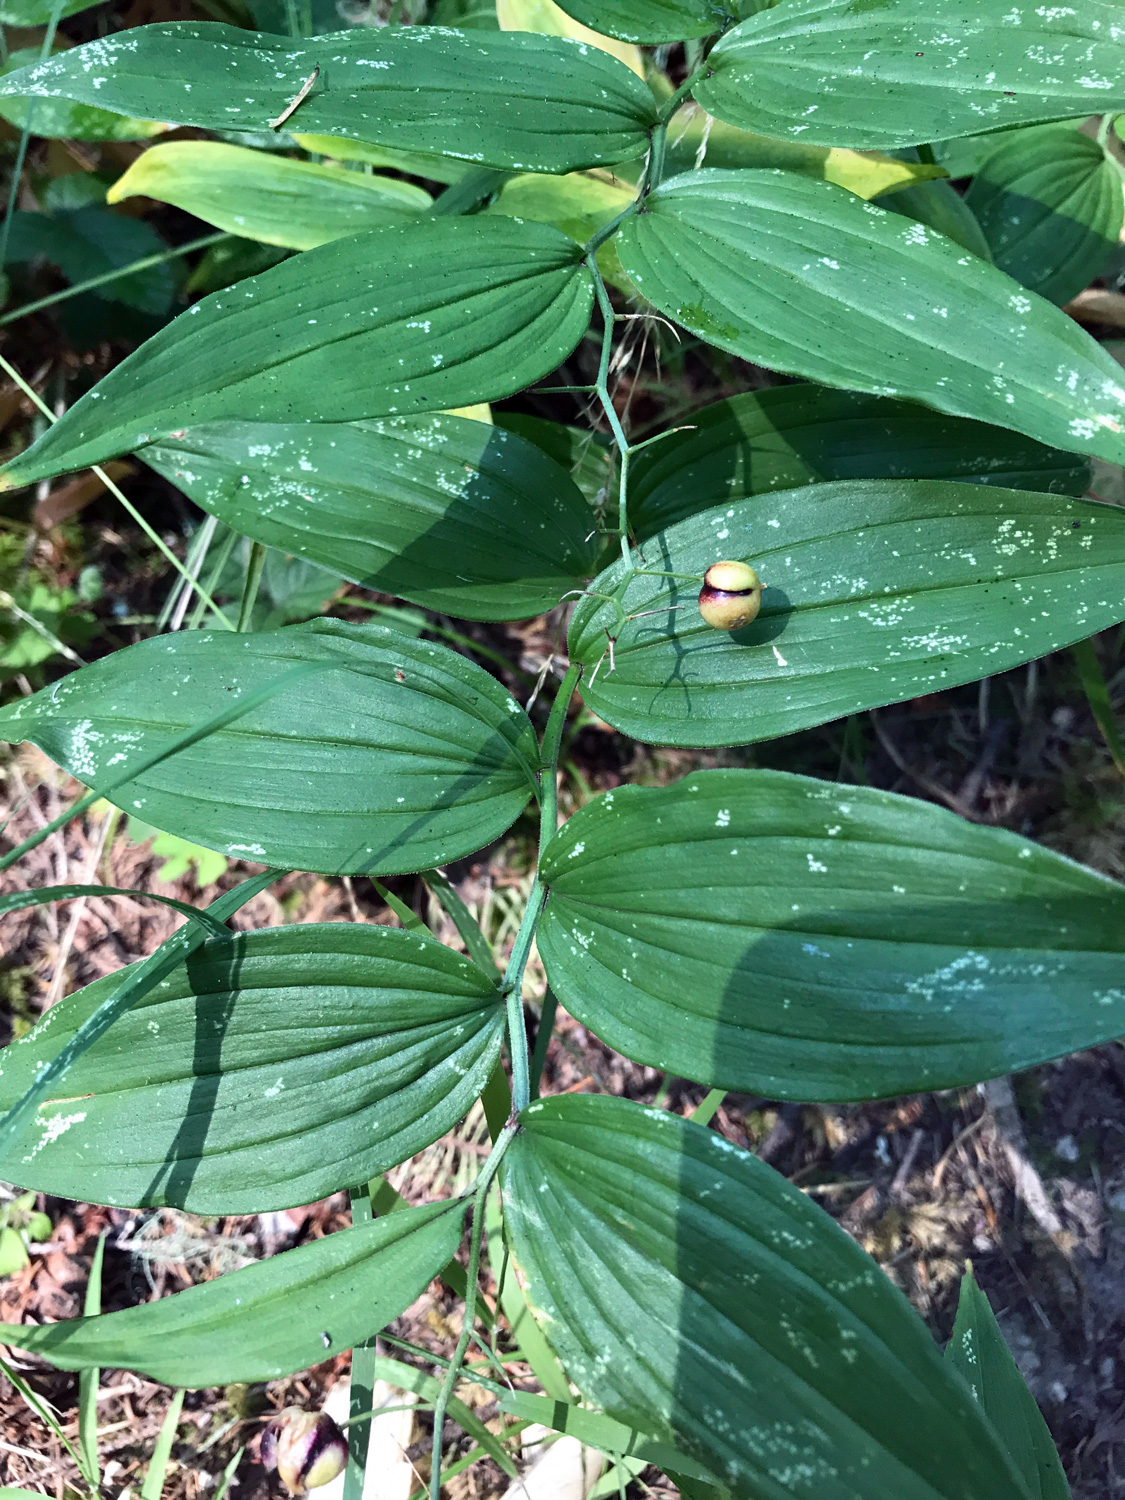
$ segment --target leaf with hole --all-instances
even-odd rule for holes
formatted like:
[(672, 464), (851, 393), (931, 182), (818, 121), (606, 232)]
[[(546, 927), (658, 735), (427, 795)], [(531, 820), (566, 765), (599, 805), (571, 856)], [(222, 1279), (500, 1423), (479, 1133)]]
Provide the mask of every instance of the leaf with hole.
[(629, 519), (640, 539), (699, 512), (753, 495), (826, 481), (889, 478), (964, 480), (1019, 489), (1082, 495), (1090, 482), (1090, 464), (1073, 454), (1050, 448), (1005, 429), (937, 413), (911, 403), (810, 385), (793, 384), (744, 393), (683, 416), (684, 429), (634, 456), (630, 466)]
[[(496, 987), (474, 964), (431, 939), (376, 925), (328, 923), (270, 929), (210, 940), (146, 996), (71, 1066), (64, 1083), (68, 1101), (46, 1101), (1, 1157), (8, 1180), (33, 1182), (39, 1191), (132, 1207), (169, 1204), (205, 1215), (252, 1213), (312, 1202), (401, 1163), (454, 1127), (482, 1090), (498, 1057), (504, 1010)], [(0, 1110), (11, 1107), (43, 1062), (56, 1054), (122, 976), (113, 974), (60, 1001), (48, 1026), (40, 1025), (7, 1050), (0, 1087)]]
[(831, 1500), (1028, 1500), (1027, 1493), (972, 1394), (943, 1362), (924, 1324), (877, 1264), (803, 1193), (746, 1151), (674, 1114), (603, 1096), (569, 1096), (530, 1105), (502, 1168), (506, 1224), (531, 1302), (580, 1393), (618, 1420), (683, 1449), (737, 1496), (816, 1496)]
[(461, 618), (506, 620), (532, 617), (555, 606), (566, 592), (581, 588), (596, 566), (591, 508), (568, 474), (530, 442), (480, 421), (446, 414), (360, 423), (286, 424), (218, 422), (190, 429), (178, 440), (143, 448), (140, 455), (195, 502), (242, 534), (332, 569), (355, 582)]
[[(607, 598), (621, 578), (621, 559), (599, 576), (574, 611), (569, 634), (571, 659), (586, 666), (582, 694), (589, 707), (622, 732), (649, 743), (694, 746), (742, 744), (784, 735), (850, 714), (996, 674), (1125, 620), (1125, 511), (1091, 502), (974, 484), (886, 480), (836, 482), (762, 495), (697, 514), (645, 541), (643, 568), (679, 577), (635, 576), (624, 593), (625, 625)], [(698, 613), (697, 596), (704, 572), (717, 559), (746, 560), (765, 585), (760, 614), (734, 634), (709, 628)]]
[(306, 162), (219, 142), (177, 141), (156, 146), (142, 154), (108, 191), (106, 201), (112, 204), (140, 195), (172, 204), (224, 230), (257, 241), (304, 251), (356, 232), (405, 222), (425, 212), (433, 201), (424, 189), (395, 179)]
[(709, 74), (694, 90), (700, 105), (719, 117), (743, 128), (819, 144), (878, 149), (915, 145), (1026, 124), (1119, 109), (1125, 104), (1125, 32), (1119, 7), (1110, 0), (1072, 0), (1066, 5), (1021, 8), (1003, 0), (882, 0), (782, 0), (728, 32), (709, 54)]
[(1054, 302), (1063, 304), (1085, 288), (1104, 268), (1120, 237), (1125, 207), (1120, 170), (1096, 141), (1066, 125), (1052, 125), (997, 139), (997, 149), (985, 161), (970, 185), (965, 200), (982, 226), (996, 264), (1023, 285)]
[(549, 982), (566, 1009), (614, 1049), (634, 1060), (707, 1085), (793, 1100), (856, 1100), (954, 1087), (1013, 1072), (1115, 1038), (1124, 1029), (1125, 993), (1119, 983), (1125, 951), (1125, 888), (1008, 832), (972, 825), (933, 805), (862, 787), (840, 787), (774, 770), (699, 772), (665, 789), (622, 787), (589, 802), (565, 824), (546, 849), (539, 873), (551, 892), (537, 936)]
[(998, 424), (1044, 442), (1118, 462), (1125, 461), (1125, 393), (1119, 365), (1067, 316), (947, 238), (831, 186), (782, 171), (738, 172), (704, 171), (674, 178), (648, 199), (648, 210), (627, 220), (617, 238), (621, 263), (637, 290), (663, 313), (714, 345), (754, 362), (831, 385), (918, 400), (945, 412)]
[[(258, 635), (193, 632), (153, 638), (115, 653), (0, 711), (0, 737), (31, 740), (77, 778), (157, 827), (235, 857), (283, 868), (336, 873), (392, 873), (430, 868), (481, 848), (509, 827), (533, 793), (539, 752), (529, 719), (498, 682), (476, 664), (444, 647), (408, 638), (386, 628), (324, 620)], [(143, 761), (193, 727), (275, 685), (278, 690), (217, 731), (185, 747), (128, 781), (129, 760)]]
[(0, 475), (6, 488), (91, 464), (214, 420), (336, 422), (443, 409), (508, 395), (550, 372), (570, 353), (588, 327), (593, 292), (579, 246), (556, 229), (502, 217), (432, 219), (352, 235), (304, 253), (197, 303), (112, 370)]
[(168, 1297), (113, 1312), (41, 1325), (7, 1325), (5, 1343), (38, 1355), (62, 1370), (78, 1370), (90, 1365), (130, 1369), (167, 1384), (197, 1389), (239, 1382), (266, 1382), (319, 1363), (374, 1335), (405, 1310), (454, 1255), (460, 1242), (465, 1203), (454, 1201), (404, 1209), (361, 1226), (346, 1229)]
[(395, 148), (441, 154), (496, 168), (553, 173), (618, 162), (643, 153), (657, 112), (649, 87), (619, 60), (573, 39), (524, 33), (472, 33), (434, 26), (362, 27), (308, 39), (283, 37), (218, 23), (179, 22), (138, 27), (90, 42), (0, 81), (0, 95), (68, 99), (124, 114), (156, 117), (180, 125), (220, 131), (262, 131), (283, 114), (318, 68), (315, 83), (292, 116), (292, 128)]

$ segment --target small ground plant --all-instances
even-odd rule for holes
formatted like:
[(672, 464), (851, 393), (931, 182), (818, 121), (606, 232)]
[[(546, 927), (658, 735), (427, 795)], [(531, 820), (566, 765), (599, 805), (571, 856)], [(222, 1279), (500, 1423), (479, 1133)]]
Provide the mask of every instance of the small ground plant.
[[(0, 1078), (0, 1174), (24, 1187), (109, 1204), (227, 1214), (281, 1209), (351, 1188), (354, 1226), (155, 1304), (6, 1331), (7, 1341), (72, 1371), (124, 1365), (181, 1388), (269, 1380), (355, 1347), (353, 1415), (376, 1368), (369, 1342), (439, 1274), (465, 1297), (455, 1356), (422, 1390), (434, 1406), (433, 1500), (438, 1500), (447, 1414), (509, 1462), (454, 1389), (474, 1379), (515, 1419), (541, 1421), (615, 1455), (625, 1477), (655, 1462), (690, 1496), (856, 1500), (1061, 1500), (1068, 1492), (1050, 1437), (970, 1274), (946, 1356), (874, 1261), (783, 1176), (705, 1127), (725, 1089), (792, 1101), (858, 1101), (985, 1081), (1125, 1032), (1125, 890), (1027, 840), (900, 796), (771, 770), (703, 770), (661, 789), (627, 786), (593, 799), (559, 827), (558, 750), (573, 697), (639, 742), (690, 748), (746, 745), (1003, 671), (1125, 620), (1125, 512), (1086, 498), (1092, 460), (1125, 464), (1125, 376), (1058, 305), (1085, 286), (1121, 230), (1123, 192), (1109, 131), (1125, 100), (1125, 21), (1105, 0), (1039, 8), (997, 0), (564, 0), (544, 31), (397, 25), (286, 38), (219, 22), (146, 25), (33, 61), (0, 80), (0, 95), (224, 132), (262, 132), (259, 146), (193, 139), (151, 146), (109, 193), (146, 194), (296, 255), (199, 300), (91, 388), (0, 474), (9, 489), (134, 453), (252, 546), (239, 617), (119, 650), (0, 711), (0, 732), (38, 745), (91, 791), (154, 829), (266, 870), (201, 910), (150, 958), (68, 997), (7, 1052)], [(482, 622), (525, 619), (573, 599), (566, 649), (543, 734), (494, 676), (452, 649), (378, 624), (312, 623), (250, 630), (267, 547), (431, 610)], [(609, 392), (620, 331), (641, 315), (800, 381), (721, 402), (632, 444)], [(336, 923), (232, 933), (225, 923), (250, 897), (288, 870), (380, 877), (421, 870), (464, 940), (455, 953), (404, 909), (403, 929)], [(613, 1049), (713, 1090), (694, 1121), (611, 1097), (537, 1097), (557, 1002)], [(438, 867), (484, 848), (536, 800), (541, 821), (536, 876), (505, 968)], [(467, 1196), (405, 1208), (378, 1178), (453, 1127), (483, 1097), (493, 1146)], [(597, 317), (601, 364), (587, 395), (613, 443), (558, 423), (465, 414), (551, 377)], [(545, 1394), (510, 1389), (477, 1291), (486, 1234), (499, 1303)], [(551, 986), (531, 1049), (522, 982), (535, 943)], [(957, 150), (974, 153), (973, 217), (939, 165)], [(55, 887), (5, 898), (0, 909), (104, 888)], [(531, 27), (549, 8), (511, 2), (500, 20)], [(366, 1444), (357, 1419), (348, 1478), (354, 1494)], [(450, 184), (436, 199), (404, 176)]]

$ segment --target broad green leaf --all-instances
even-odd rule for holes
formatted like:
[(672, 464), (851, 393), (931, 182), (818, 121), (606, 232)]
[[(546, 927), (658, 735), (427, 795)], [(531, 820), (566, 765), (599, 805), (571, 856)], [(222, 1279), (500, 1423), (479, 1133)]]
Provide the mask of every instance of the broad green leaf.
[[(250, 1213), (308, 1203), (395, 1166), (431, 1144), (466, 1113), (485, 1084), (498, 1056), (504, 1009), (496, 988), (475, 965), (431, 939), (380, 926), (334, 923), (292, 926), (211, 940), (123, 1017), (70, 1068), (64, 1086), (67, 1100), (49, 1100), (1, 1157), (6, 1180), (34, 1182), (39, 1191), (134, 1207), (170, 1204), (202, 1214)], [(6, 1050), (0, 1086), (0, 1110), (17, 1100), (40, 1065), (58, 1051), (122, 976), (113, 974), (61, 1001), (49, 1026), (41, 1025)]]
[(589, 428), (579, 428), (518, 412), (500, 411), (493, 414), (496, 425), (526, 439), (567, 470), (587, 500), (593, 504), (603, 499), (612, 473), (613, 452), (608, 437)]
[(835, 147), (807, 145), (741, 130), (711, 116), (692, 104), (679, 111), (669, 125), (667, 155), (669, 166), (682, 173), (698, 166), (733, 169), (783, 169), (835, 183), (861, 198), (867, 199), (945, 176), (944, 167), (903, 160), (876, 152), (861, 152)]
[(308, 152), (338, 160), (352, 160), (425, 178), (438, 182), (454, 183), (475, 169), (470, 163), (439, 155), (388, 149), (366, 142), (324, 135), (293, 132), (293, 139), (300, 148)]
[(571, 39), (522, 33), (470, 34), (435, 26), (362, 27), (305, 41), (214, 23), (181, 22), (140, 27), (88, 43), (0, 82), (0, 94), (69, 99), (126, 114), (153, 115), (178, 124), (216, 130), (264, 130), (287, 109), (318, 66), (318, 81), (291, 118), (296, 129), (397, 148), (446, 155), (496, 168), (555, 173), (620, 161), (644, 152), (656, 107), (649, 88), (615, 57)]
[(1048, 1428), (1012, 1356), (988, 1300), (980, 1288), (970, 1267), (962, 1278), (955, 1326), (945, 1352), (946, 1359), (965, 1379), (1000, 1436), (1035, 1500), (1070, 1500), (1070, 1490)]
[[(795, 732), (842, 716), (1002, 672), (1125, 619), (1125, 512), (1109, 506), (982, 485), (885, 480), (837, 482), (761, 495), (694, 516), (645, 541), (645, 567), (685, 577), (635, 576), (624, 595), (625, 626), (604, 598), (580, 599), (570, 626), (570, 657), (588, 668), (581, 692), (592, 709), (621, 731), (649, 743), (697, 746), (741, 744)], [(751, 561), (766, 587), (760, 615), (733, 635), (707, 627), (696, 608), (699, 585), (709, 564), (724, 557)], [(624, 566), (619, 560), (590, 585), (592, 593), (611, 594)], [(607, 630), (617, 633), (613, 664), (608, 659)]]
[(269, 1381), (319, 1363), (374, 1335), (407, 1308), (454, 1254), (460, 1242), (464, 1204), (457, 1200), (401, 1210), (367, 1224), (344, 1230), (176, 1294), (119, 1311), (42, 1325), (6, 1325), (6, 1343), (39, 1355), (60, 1369), (75, 1370), (91, 1365), (132, 1369), (163, 1383), (195, 1389), (232, 1383)]
[(403, 222), (425, 211), (433, 201), (423, 189), (391, 178), (314, 164), (218, 142), (176, 141), (147, 150), (110, 189), (105, 200), (113, 204), (138, 194), (173, 204), (218, 227), (250, 239), (299, 250), (309, 249), (355, 232)]
[[(576, 173), (564, 177), (524, 174), (508, 181), (488, 211), (551, 225), (583, 244), (633, 202), (636, 194), (632, 188), (602, 180), (590, 174)], [(612, 238), (599, 248), (597, 259), (604, 278), (628, 292), (632, 291), (621, 269)]]
[(600, 29), (609, 35), (639, 44), (657, 44), (709, 36), (720, 31), (732, 19), (745, 15), (755, 8), (756, 0), (559, 0), (562, 9), (583, 24)]
[(550, 609), (594, 572), (596, 548), (589, 505), (568, 474), (528, 442), (481, 421), (442, 415), (349, 424), (212, 423), (191, 430), (178, 441), (142, 449), (140, 456), (207, 511), (256, 540), (336, 570), (351, 581), (466, 619), (524, 619)]
[(50, 0), (0, 0), (0, 25), (21, 29), (46, 26), (54, 13), (61, 20), (88, 9), (99, 0), (62, 0), (62, 4), (52, 4)]
[(836, 386), (915, 399), (944, 411), (1009, 427), (1047, 443), (1125, 462), (1125, 394), (1120, 367), (1071, 320), (950, 240), (824, 183), (782, 171), (740, 172), (701, 171), (673, 179), (648, 199), (648, 211), (628, 219), (617, 237), (622, 266), (641, 295), (703, 339), (757, 363)]
[[(76, 103), (64, 98), (39, 99), (36, 103), (31, 123), (34, 134), (41, 137), (93, 141), (122, 141), (142, 139), (161, 133), (168, 127), (154, 120), (130, 118), (89, 103)], [(11, 97), (0, 97), (0, 117), (20, 131), (29, 124), (29, 99), (15, 95)], [(39, 47), (14, 50), (0, 66), (0, 94), (6, 75), (39, 64)], [(56, 57), (65, 56), (64, 52), (55, 52)]]
[[(533, 730), (523, 711), (483, 668), (442, 646), (407, 638), (383, 627), (323, 619), (259, 635), (195, 632), (152, 638), (113, 654), (0, 711), (0, 737), (31, 740), (93, 790), (117, 783), (110, 800), (157, 827), (233, 856), (283, 868), (342, 873), (391, 873), (429, 868), (477, 850), (508, 828), (531, 796), (538, 753)], [(146, 759), (187, 729), (248, 698), (298, 663), (317, 667), (229, 724), (129, 781), (120, 782), (131, 758)]]
[(709, 55), (710, 73), (694, 90), (704, 109), (743, 128), (828, 145), (886, 149), (1120, 108), (1125, 102), (1125, 33), (1119, 7), (1110, 0), (1073, 0), (1065, 6), (1022, 7), (998, 0), (868, 0), (782, 0), (727, 33)]
[(1081, 495), (1090, 481), (1090, 464), (1075, 455), (1050, 448), (1001, 428), (940, 414), (914, 404), (811, 385), (792, 384), (739, 395), (682, 417), (685, 429), (638, 454), (631, 463), (629, 519), (639, 539), (706, 509), (758, 494), (826, 481), (889, 478), (964, 480), (1019, 489)]
[(715, 1133), (672, 1114), (604, 1096), (570, 1096), (530, 1105), (502, 1167), (506, 1224), (533, 1303), (570, 1375), (584, 1396), (619, 1420), (685, 1450), (739, 1497), (815, 1497), (819, 1500), (1028, 1500), (1028, 1495), (970, 1392), (944, 1363), (922, 1321), (881, 1270), (839, 1226), (780, 1175)]
[(216, 419), (273, 422), (336, 422), (449, 408), (509, 395), (551, 371), (570, 353), (588, 326), (593, 288), (578, 245), (556, 229), (499, 217), (431, 219), (352, 235), (304, 253), (197, 303), (112, 370), (0, 476), (0, 485), (11, 487), (106, 459)]
[(1120, 170), (1096, 141), (1066, 125), (1050, 125), (998, 140), (995, 152), (989, 156), (969, 187), (965, 201), (980, 223), (997, 265), (1025, 286), (1060, 305), (1070, 300), (1101, 272), (1119, 239), (1125, 208)]
[(990, 246), (973, 212), (948, 180), (934, 180), (892, 192), (879, 205), (937, 231), (985, 261), (992, 261)]
[(549, 982), (566, 1008), (611, 1047), (632, 1059), (708, 1085), (785, 1099), (854, 1100), (952, 1087), (1013, 1072), (1115, 1038), (1125, 1029), (1125, 888), (1007, 832), (973, 825), (934, 805), (867, 788), (839, 787), (773, 770), (720, 770), (697, 773), (666, 789), (620, 788), (586, 804), (551, 840), (539, 870), (551, 893), (537, 935)]
[(605, 35), (577, 21), (552, 0), (496, 0), (497, 19), (500, 29), (506, 31), (524, 31), (571, 38), (604, 51), (623, 62), (643, 80), (645, 73), (644, 60), (637, 47)]

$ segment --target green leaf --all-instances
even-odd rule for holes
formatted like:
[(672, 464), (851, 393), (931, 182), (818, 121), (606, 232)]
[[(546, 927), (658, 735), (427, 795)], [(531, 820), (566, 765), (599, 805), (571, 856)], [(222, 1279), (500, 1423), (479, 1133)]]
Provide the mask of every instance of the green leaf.
[(713, 114), (743, 128), (820, 144), (881, 149), (926, 143), (1012, 126), (1119, 109), (1125, 101), (1125, 36), (1119, 7), (1110, 0), (1073, 0), (1065, 6), (1014, 7), (1005, 0), (881, 0), (786, 0), (749, 18), (721, 39), (709, 56), (710, 74), (694, 90), (699, 103)]
[(588, 326), (593, 288), (578, 245), (555, 229), (500, 217), (434, 219), (352, 235), (304, 253), (194, 305), (111, 371), (0, 476), (9, 487), (94, 463), (214, 420), (335, 422), (442, 409), (506, 396), (550, 372), (570, 353)]
[(592, 503), (602, 498), (610, 481), (613, 451), (607, 437), (588, 428), (574, 427), (518, 412), (498, 411), (494, 413), (494, 424), (529, 441), (567, 470), (587, 500)]
[[(269, 929), (210, 941), (127, 1013), (69, 1069), (64, 1100), (48, 1100), (0, 1158), (8, 1180), (30, 1180), (42, 1191), (132, 1207), (169, 1204), (203, 1214), (249, 1213), (307, 1203), (393, 1167), (423, 1149), (456, 1124), (483, 1088), (499, 1053), (504, 1010), (494, 984), (474, 964), (437, 943), (382, 926), (333, 923)], [(113, 974), (62, 1000), (49, 1027), (41, 1025), (7, 1049), (0, 1087), (0, 1108), (9, 1108), (44, 1061), (55, 1055), (122, 976)]]
[(539, 872), (551, 891), (537, 939), (551, 985), (566, 1009), (610, 1046), (632, 1059), (711, 1086), (795, 1100), (856, 1100), (953, 1087), (1013, 1072), (1116, 1037), (1124, 1030), (1125, 994), (1120, 982), (1125, 945), (1125, 888), (1007, 832), (972, 825), (931, 804), (867, 788), (839, 787), (773, 770), (699, 772), (664, 790), (623, 787), (588, 803), (566, 823), (547, 848)]
[(311, 163), (219, 142), (177, 141), (149, 148), (110, 189), (105, 200), (113, 204), (138, 194), (175, 205), (222, 229), (257, 241), (300, 250), (309, 249), (355, 232), (402, 222), (425, 212), (433, 200), (422, 188), (391, 178)]
[[(63, 0), (61, 6), (51, 0), (0, 0), (0, 24), (19, 29), (47, 26), (53, 13), (61, 20), (92, 7), (98, 0)], [(26, 49), (34, 52), (38, 57), (38, 49)]]
[(1020, 290), (1009, 278), (949, 240), (834, 187), (786, 172), (700, 172), (673, 179), (648, 199), (648, 211), (628, 219), (617, 237), (621, 262), (638, 291), (660, 310), (714, 345), (757, 363), (836, 386), (917, 399), (946, 412), (997, 423), (1056, 446), (1088, 452), (1111, 462), (1125, 462), (1125, 396), (1120, 367), (1060, 310)]
[(932, 228), (986, 261), (992, 261), (991, 250), (979, 223), (963, 198), (947, 180), (937, 180), (895, 191), (878, 201), (880, 206)]
[(671, 1114), (613, 1098), (572, 1096), (530, 1105), (503, 1165), (505, 1215), (529, 1295), (580, 1392), (613, 1417), (685, 1450), (740, 1497), (816, 1496), (829, 1500), (1028, 1500), (993, 1431), (962, 1382), (946, 1367), (922, 1321), (877, 1265), (827, 1215), (770, 1168), (714, 1133)]
[(1023, 1475), (1030, 1494), (1037, 1500), (1070, 1500), (1070, 1490), (1049, 1430), (1012, 1356), (985, 1294), (980, 1290), (970, 1266), (962, 1278), (955, 1325), (945, 1352), (946, 1361), (964, 1378), (997, 1431), (1015, 1465)]
[[(529, 720), (498, 682), (473, 662), (440, 645), (413, 640), (380, 626), (321, 620), (259, 635), (193, 632), (150, 639), (111, 655), (0, 711), (0, 736), (31, 740), (96, 791), (113, 782), (112, 800), (155, 826), (226, 854), (283, 868), (342, 873), (393, 873), (428, 868), (479, 849), (510, 826), (532, 793), (539, 752)], [(144, 760), (191, 726), (259, 691), (297, 664), (314, 664), (299, 680), (133, 779), (123, 781), (130, 759)]]
[(166, 1412), (140, 1492), (140, 1500), (160, 1500), (183, 1403), (185, 1392), (182, 1388), (175, 1392)]
[(596, 549), (590, 507), (567, 473), (527, 441), (482, 422), (446, 414), (353, 424), (212, 423), (192, 429), (181, 440), (143, 448), (140, 456), (196, 502), (242, 534), (333, 569), (352, 581), (464, 619), (520, 619), (547, 611), (594, 572)]
[(769, 137), (730, 126), (691, 104), (680, 110), (669, 124), (667, 155), (669, 166), (679, 172), (689, 171), (697, 164), (717, 168), (752, 169), (784, 169), (832, 182), (865, 199), (945, 176), (944, 167), (903, 160), (875, 152), (863, 153), (837, 147), (829, 148)]
[(361, 1226), (347, 1229), (169, 1297), (109, 1313), (38, 1326), (13, 1324), (5, 1328), (6, 1343), (39, 1355), (60, 1369), (76, 1370), (88, 1365), (132, 1369), (162, 1383), (196, 1389), (233, 1383), (268, 1381), (317, 1364), (372, 1336), (407, 1308), (458, 1249), (465, 1204), (457, 1200), (405, 1209)]
[(292, 138), (300, 148), (310, 153), (344, 161), (357, 161), (438, 182), (450, 184), (458, 181), (476, 169), (469, 163), (441, 155), (390, 149), (365, 142), (318, 134), (309, 134), (294, 131)]
[[(19, 131), (31, 124), (35, 135), (40, 137), (92, 141), (125, 141), (145, 139), (163, 132), (167, 126), (154, 120), (129, 118), (89, 103), (74, 103), (65, 98), (37, 99), (33, 115), (29, 115), (29, 99), (18, 95), (3, 98), (5, 75), (39, 65), (39, 47), (14, 50), (0, 66), (0, 116)], [(65, 56), (63, 52), (56, 52), (56, 57)]]
[(16, 1229), (6, 1226), (0, 1229), (0, 1278), (5, 1278), (20, 1271), (29, 1264), (30, 1257), (23, 1237)]
[(687, 0), (556, 0), (562, 10), (583, 24), (612, 37), (644, 45), (678, 41), (709, 36), (723, 29), (732, 17), (747, 14), (747, 0)]
[[(144, 26), (91, 42), (0, 82), (0, 94), (66, 98), (127, 114), (140, 114), (211, 130), (261, 131), (286, 110), (318, 66), (318, 80), (291, 119), (301, 131), (356, 139), (387, 147), (442, 154), (497, 168), (555, 174), (642, 155), (657, 112), (649, 87), (616, 58), (569, 39), (524, 33), (473, 34), (422, 26), (353, 29), (308, 40), (251, 32), (223, 24), (185, 22)], [(231, 89), (232, 70), (237, 70), (238, 87)]]
[(915, 404), (796, 383), (742, 394), (684, 416), (685, 429), (636, 455), (631, 464), (629, 519), (641, 539), (690, 515), (749, 496), (826, 481), (889, 478), (964, 480), (1021, 489), (1080, 495), (1088, 486), (1091, 468), (1085, 460), (999, 428), (932, 412)]
[[(563, 177), (550, 177), (537, 174), (525, 174), (509, 179), (488, 211), (552, 225), (584, 245), (595, 233), (620, 214), (636, 198), (633, 189), (606, 182), (591, 174), (574, 173)], [(632, 291), (624, 277), (612, 238), (599, 248), (597, 259), (604, 278), (627, 292)]]
[[(637, 574), (624, 595), (625, 626), (604, 598), (580, 599), (570, 625), (570, 656), (589, 670), (581, 691), (588, 706), (621, 731), (649, 743), (695, 746), (742, 744), (795, 732), (842, 716), (1002, 672), (1125, 619), (1125, 511), (1055, 496), (933, 481), (847, 481), (763, 495), (693, 516), (644, 543), (647, 568), (686, 575), (672, 580)], [(760, 615), (734, 635), (709, 628), (696, 610), (699, 583), (710, 564), (724, 557), (752, 562), (765, 586)], [(610, 594), (621, 576), (620, 559), (591, 585), (592, 592)], [(607, 630), (617, 634), (613, 667), (607, 658)]]
[(1001, 139), (968, 188), (966, 201), (982, 227), (997, 265), (1025, 286), (1059, 305), (1070, 300), (1102, 271), (1121, 234), (1125, 202), (1120, 171), (1096, 141), (1066, 125), (1051, 125)]

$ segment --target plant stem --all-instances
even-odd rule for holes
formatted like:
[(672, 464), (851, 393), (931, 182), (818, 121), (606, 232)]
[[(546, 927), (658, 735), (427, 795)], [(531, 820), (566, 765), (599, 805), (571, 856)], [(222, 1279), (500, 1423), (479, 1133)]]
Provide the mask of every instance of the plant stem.
[(241, 633), (250, 631), (254, 607), (258, 594), (266, 556), (266, 546), (258, 542), (252, 542), (239, 610), (236, 630)]
[[(501, 991), (506, 996), (508, 1039), (512, 1070), (512, 1105), (514, 1114), (520, 1113), (531, 1100), (530, 1064), (522, 999), (522, 981), (538, 922), (547, 895), (536, 872), (501, 986)], [(547, 844), (557, 831), (557, 763), (567, 712), (582, 671), (580, 665), (572, 664), (565, 675), (553, 704), (544, 733), (540, 753), (540, 834), (537, 868)]]
[[(100, 465), (91, 465), (92, 470), (166, 559), (204, 601), (228, 630), (234, 630), (234, 625), (157, 533)], [(52, 423), (56, 420), (55, 414), (34, 389), (4, 357), (0, 354), (0, 367)]]
[(442, 1444), (445, 1415), (467, 1352), (474, 1325), (487, 1192), (504, 1155), (519, 1127), (513, 1118), (501, 1133), (476, 1182), (473, 1203), (473, 1216), (465, 1302), (461, 1334), (434, 1406), (433, 1421), (433, 1444), (431, 1466), (430, 1500), (440, 1500), (442, 1470), (441, 1466)]
[[(13, 166), (4, 222), (0, 229), (0, 270), (5, 265), (10, 233), (30, 137), (36, 103), (35, 97), (27, 99), (27, 113), (21, 134), (15, 162)], [(39, 62), (43, 62), (50, 57), (53, 48), (55, 36), (63, 7), (62, 0), (52, 7), (40, 51)]]
[(618, 528), (627, 577), (631, 569), (631, 560), (628, 536), (627, 495), (629, 457), (630, 449), (625, 433), (609, 393), (608, 379), (615, 319), (608, 293), (593, 253), (588, 251), (586, 261), (594, 281), (595, 294), (603, 321), (602, 347), (595, 392), (606, 416), (619, 454)]
[(118, 279), (156, 266), (227, 239), (235, 237), (226, 232), (215, 232), (164, 252), (144, 257), (127, 265), (74, 284), (65, 289), (43, 297), (4, 314), (0, 319), (0, 328), (33, 313)]

